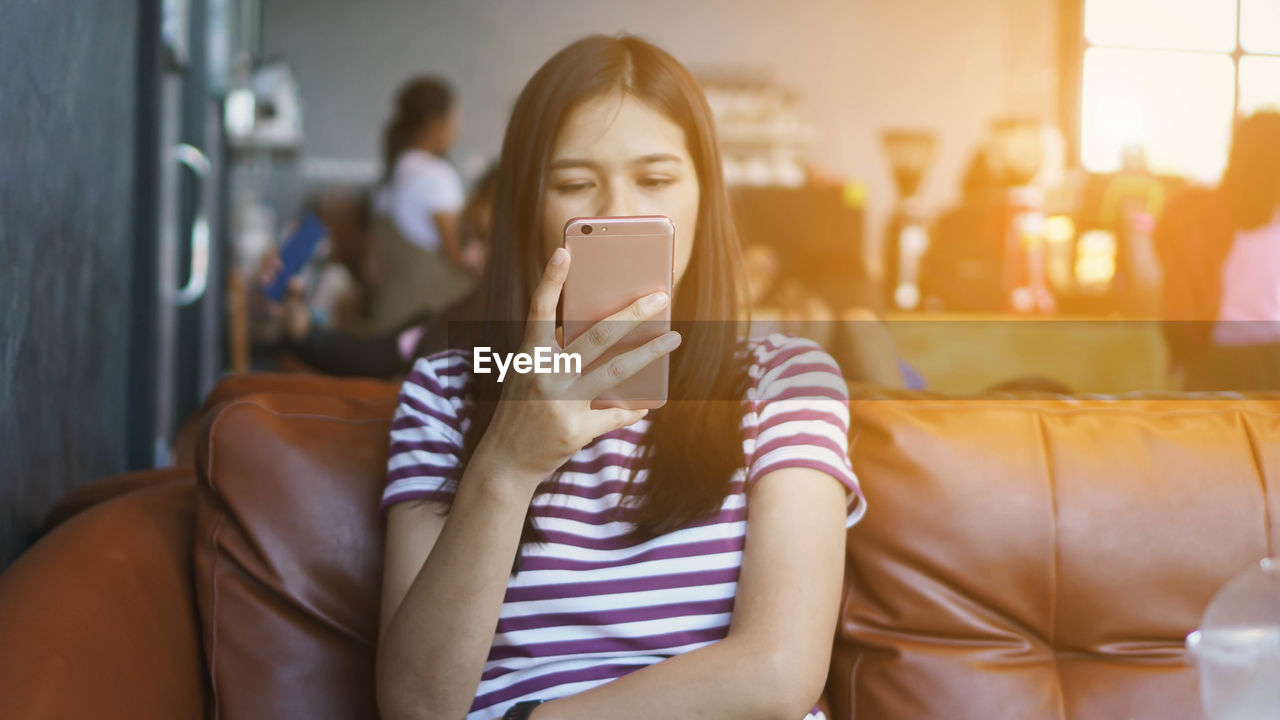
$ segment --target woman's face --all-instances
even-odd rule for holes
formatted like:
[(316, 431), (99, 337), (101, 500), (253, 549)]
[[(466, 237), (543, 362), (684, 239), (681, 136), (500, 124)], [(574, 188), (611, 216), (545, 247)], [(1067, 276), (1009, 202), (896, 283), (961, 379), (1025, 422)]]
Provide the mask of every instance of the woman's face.
[(688, 266), (696, 236), (700, 194), (700, 185), (683, 130), (666, 116), (628, 93), (612, 93), (583, 102), (566, 116), (552, 149), (544, 198), (542, 235), (544, 258), (563, 243), (563, 229), (569, 218), (586, 216), (666, 215), (675, 226), (674, 268), (677, 285)]

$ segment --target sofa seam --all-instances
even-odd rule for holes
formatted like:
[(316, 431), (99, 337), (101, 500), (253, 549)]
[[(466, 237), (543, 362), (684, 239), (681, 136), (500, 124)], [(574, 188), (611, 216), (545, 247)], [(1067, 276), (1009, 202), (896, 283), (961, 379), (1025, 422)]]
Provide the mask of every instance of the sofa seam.
[[(245, 406), (255, 408), (265, 413), (279, 418), (300, 419), (320, 420), (347, 425), (360, 425), (382, 423), (389, 421), (385, 418), (341, 419), (328, 415), (316, 413), (298, 413), (277, 411), (256, 403), (244, 403)], [(228, 406), (228, 410), (235, 406)]]
[[(209, 544), (212, 557), (210, 568), (211, 575), (210, 636), (210, 687), (213, 704), (213, 720), (217, 720), (220, 716), (221, 704), (218, 689), (218, 620), (219, 578), (218, 570), (219, 556), (217, 549), (217, 538), (224, 516), (220, 513), (215, 520), (209, 536)], [(212, 440), (216, 427), (222, 419), (224, 412), (219, 412), (213, 419), (206, 437), (206, 447), (205, 478), (211, 489), (217, 490), (213, 477), (213, 463)]]
[(1267, 478), (1256, 438), (1246, 419), (1240, 411), (1236, 411), (1236, 415), (1241, 422), (1243, 431), (1256, 469), (1261, 492), (1265, 548), (1267, 557), (1272, 557), (1274, 553), (1272, 537), (1273, 530), (1270, 509)]
[(213, 556), (211, 567), (211, 580), (212, 592), (210, 625), (211, 629), (210, 666), (210, 683), (214, 705), (213, 720), (217, 720), (220, 716), (220, 697), (218, 691), (217, 677), (218, 654), (218, 621), (219, 577), (218, 571), (219, 557), (217, 550), (217, 538), (223, 519), (221, 514), (215, 522), (209, 540)]
[(1065, 693), (1062, 683), (1062, 675), (1056, 648), (1056, 640), (1058, 597), (1060, 584), (1059, 571), (1059, 544), (1058, 505), (1056, 495), (1056, 484), (1050, 458), (1047, 434), (1043, 415), (1036, 414), (1036, 423), (1045, 465), (1045, 475), (1049, 493), (1051, 527), (1050, 532), (1051, 545), (1050, 574), (1049, 621), (1048, 650), (1054, 666), (1059, 717), (1065, 720), (1067, 716), (1065, 706)]
[[(354, 425), (390, 422), (391, 418), (384, 416), (354, 419), (340, 418), (327, 414), (308, 411), (283, 411), (269, 407), (256, 399), (255, 395), (267, 395), (271, 393), (258, 393), (249, 396), (227, 401), (220, 403), (221, 407), (212, 420), (212, 425), (217, 425), (228, 412), (239, 407), (255, 408), (269, 415), (282, 418), (301, 418), (321, 420), (347, 425)], [(212, 427), (207, 435), (212, 436)]]
[(857, 716), (857, 673), (864, 657), (865, 651), (860, 651), (854, 661), (853, 665), (850, 670), (850, 687), (852, 690), (849, 697), (849, 703), (850, 711), (849, 716), (850, 720), (856, 720)]

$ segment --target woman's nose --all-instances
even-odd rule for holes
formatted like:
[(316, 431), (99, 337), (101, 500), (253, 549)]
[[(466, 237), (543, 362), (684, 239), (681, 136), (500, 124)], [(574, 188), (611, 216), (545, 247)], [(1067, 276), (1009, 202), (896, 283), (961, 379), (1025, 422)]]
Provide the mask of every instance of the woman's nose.
[(635, 215), (635, 206), (632, 195), (625, 187), (617, 187), (608, 194), (606, 205), (599, 214), (602, 216), (624, 216)]

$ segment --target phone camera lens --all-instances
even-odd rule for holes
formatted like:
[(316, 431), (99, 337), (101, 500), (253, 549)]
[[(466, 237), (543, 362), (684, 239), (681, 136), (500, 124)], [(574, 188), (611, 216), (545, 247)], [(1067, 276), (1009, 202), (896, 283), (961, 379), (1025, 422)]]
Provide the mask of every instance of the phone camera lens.
[(591, 234), (593, 230), (592, 225), (583, 225), (582, 228), (582, 234)]

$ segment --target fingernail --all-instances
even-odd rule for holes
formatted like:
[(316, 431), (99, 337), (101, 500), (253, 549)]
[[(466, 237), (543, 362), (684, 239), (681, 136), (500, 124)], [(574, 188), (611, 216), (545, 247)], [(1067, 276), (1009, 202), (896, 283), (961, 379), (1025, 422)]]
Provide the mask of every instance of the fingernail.
[(674, 349), (680, 345), (682, 338), (678, 332), (673, 331), (663, 336), (662, 341), (663, 348)]
[(550, 260), (550, 265), (561, 265), (567, 257), (567, 251), (563, 248), (557, 248), (553, 253)]
[(646, 310), (658, 310), (665, 306), (668, 302), (669, 298), (667, 293), (660, 291), (645, 297), (642, 304)]

